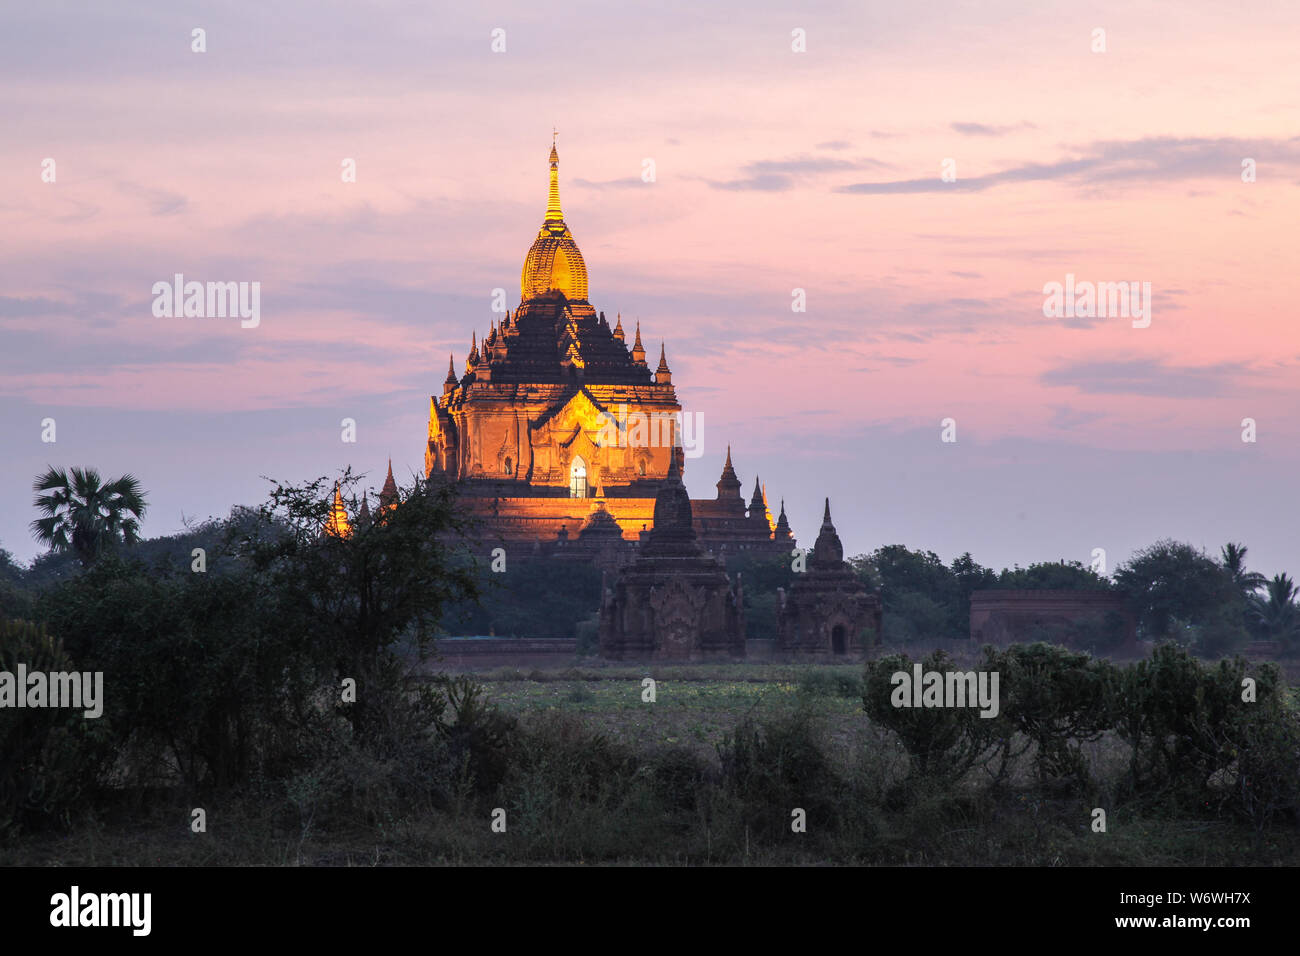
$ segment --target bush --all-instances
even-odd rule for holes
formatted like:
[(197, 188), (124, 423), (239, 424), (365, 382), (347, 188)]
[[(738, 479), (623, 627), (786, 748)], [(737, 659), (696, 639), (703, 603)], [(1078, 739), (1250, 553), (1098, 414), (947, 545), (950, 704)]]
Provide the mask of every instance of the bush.
[(1116, 673), (1111, 694), (1110, 723), (1131, 748), (1129, 787), (1135, 791), (1180, 795), (1203, 804), (1212, 788), (1211, 779), (1232, 766), (1239, 752), (1241, 739), (1264, 732), (1256, 721), (1277, 724), (1285, 719), (1279, 692), (1281, 677), (1275, 665), (1262, 665), (1254, 671), (1256, 702), (1242, 701), (1243, 682), (1251, 667), (1244, 659), (1224, 660), (1211, 667), (1201, 663), (1186, 649), (1168, 642), (1156, 647), (1151, 658)]
[(835, 809), (835, 796), (841, 786), (823, 742), (826, 736), (814, 715), (801, 705), (761, 720), (746, 716), (718, 746), (722, 774), (721, 785), (723, 792), (739, 804), (742, 824), (754, 835), (771, 837), (790, 833), (790, 813), (795, 808), (803, 808), (810, 817), (828, 817)]
[[(20, 708), (7, 706), (0, 709), (0, 813), (0, 835), (4, 835), (25, 824), (64, 820), (97, 787), (102, 772), (111, 755), (105, 717), (86, 718), (82, 710), (50, 707)], [(61, 643), (45, 633), (44, 629), (24, 621), (0, 620), (0, 670), (15, 675), (20, 662), (29, 672), (68, 672), (78, 670), (63, 650)], [(15, 687), (15, 693), (26, 694), (27, 687)]]
[(505, 778), (510, 760), (510, 752), (517, 730), (517, 722), (486, 701), (483, 686), (467, 676), (441, 676), (435, 680), (435, 686), (443, 696), (431, 698), (429, 704), (436, 732), (446, 742), (453, 764), (466, 774), (470, 787), (481, 793), (493, 793)]
[(904, 592), (895, 596), (883, 612), (883, 629), (885, 639), (893, 644), (909, 643), (913, 641), (951, 636), (951, 614), (949, 610), (923, 594), (915, 592)]
[(592, 656), (599, 653), (599, 620), (598, 615), (593, 615), (577, 623), (574, 630), (576, 639), (576, 653), (580, 656)]
[[(993, 756), (1005, 739), (1003, 715), (992, 718), (980, 717), (978, 708), (917, 707), (894, 707), (892, 700), (895, 688), (892, 675), (902, 672), (912, 677), (913, 661), (905, 653), (883, 657), (867, 664), (864, 682), (863, 703), (865, 712), (872, 721), (895, 732), (911, 758), (912, 773), (920, 777), (941, 779), (954, 782)], [(945, 651), (939, 650), (922, 659), (923, 672), (957, 670), (955, 663)]]
[(213, 575), (151, 569), (110, 556), (100, 560), (86, 573), (57, 586), (43, 596), (39, 606), (49, 625), (87, 669), (105, 672), (105, 714), (119, 747), (132, 753), (132, 783), (145, 784), (176, 774), (189, 786), (226, 786), (272, 772), (290, 772), (309, 757), (323, 715), (321, 689), (336, 686), (306, 647), (279, 628), (276, 604), (252, 575), (236, 573)]
[(813, 697), (834, 697), (848, 699), (861, 699), (863, 692), (863, 685), (861, 679), (853, 675), (827, 670), (820, 667), (804, 671), (800, 679), (798, 692)]
[(1015, 645), (1001, 649), (986, 646), (982, 669), (1000, 674), (1001, 718), (1036, 746), (1034, 761), (1041, 782), (1063, 777), (1086, 784), (1089, 774), (1081, 743), (1098, 739), (1110, 725), (1109, 692), (1114, 670), (1107, 662), (1092, 659), (1089, 655), (1042, 643)]

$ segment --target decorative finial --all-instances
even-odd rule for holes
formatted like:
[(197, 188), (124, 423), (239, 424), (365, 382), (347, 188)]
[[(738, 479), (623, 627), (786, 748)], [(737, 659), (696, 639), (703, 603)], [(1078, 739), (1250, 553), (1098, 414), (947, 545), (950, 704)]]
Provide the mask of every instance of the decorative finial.
[(558, 153), (554, 142), (549, 156), (550, 174), (550, 183), (546, 213), (543, 228), (550, 230), (562, 231), (567, 228), (564, 224), (560, 201), (558, 185)]
[(634, 364), (642, 368), (646, 368), (645, 355), (645, 350), (642, 344), (640, 332), (639, 322), (638, 320), (634, 344), (631, 353)]

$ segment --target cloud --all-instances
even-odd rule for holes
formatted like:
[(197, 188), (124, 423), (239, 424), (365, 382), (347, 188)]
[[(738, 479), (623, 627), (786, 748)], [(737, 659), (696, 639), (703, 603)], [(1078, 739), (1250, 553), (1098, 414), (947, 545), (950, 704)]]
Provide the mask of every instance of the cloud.
[(824, 150), (841, 151), (850, 148), (852, 144), (850, 142), (842, 140), (834, 140), (815, 144), (815, 148)]
[(1300, 136), (1284, 140), (1256, 140), (1156, 137), (1130, 141), (1101, 141), (1088, 145), (1081, 157), (1048, 163), (1030, 163), (982, 176), (959, 178), (954, 182), (943, 182), (937, 175), (919, 179), (856, 183), (837, 187), (836, 192), (858, 194), (898, 194), (932, 192), (977, 192), (1009, 183), (1041, 181), (1067, 181), (1080, 186), (1127, 182), (1155, 184), (1183, 179), (1238, 176), (1242, 157), (1250, 156), (1283, 167), (1293, 166), (1300, 170)]
[(1097, 411), (1077, 409), (1067, 405), (1052, 405), (1053, 414), (1048, 423), (1050, 427), (1065, 430), (1071, 430), (1079, 426), (1093, 422), (1105, 417), (1105, 413)]
[(0, 296), (0, 318), (36, 317), (64, 312), (68, 309), (67, 305), (48, 298), (21, 298)]
[(623, 188), (638, 188), (650, 185), (640, 178), (635, 176), (603, 181), (594, 181), (582, 178), (576, 178), (572, 181), (574, 185), (586, 188), (596, 189)]
[(1036, 125), (1027, 121), (1018, 124), (1004, 125), (989, 125), (971, 122), (954, 122), (950, 124), (951, 128), (960, 134), (968, 136), (999, 137), (1021, 129), (1037, 129)]
[(1146, 359), (1075, 361), (1041, 373), (1040, 380), (1043, 385), (1073, 387), (1086, 394), (1123, 394), (1153, 396), (1169, 398), (1206, 398), (1221, 395), (1234, 378), (1248, 370), (1245, 364), (1228, 362), (1211, 365), (1177, 367), (1165, 365), (1162, 360)]
[(792, 188), (794, 184), (792, 177), (786, 175), (770, 174), (750, 176), (746, 179), (726, 181), (710, 181), (710, 185), (715, 189), (737, 191), (784, 191)]
[(860, 169), (893, 169), (892, 164), (870, 158), (851, 160), (826, 157), (797, 156), (789, 159), (769, 160), (758, 160), (745, 164), (742, 168), (742, 178), (724, 181), (708, 181), (713, 188), (724, 190), (784, 191), (794, 187), (797, 177), (810, 177), (832, 172)]
[(120, 193), (144, 201), (148, 207), (150, 215), (159, 216), (172, 215), (185, 210), (188, 205), (188, 200), (184, 195), (127, 181), (116, 182), (116, 187)]

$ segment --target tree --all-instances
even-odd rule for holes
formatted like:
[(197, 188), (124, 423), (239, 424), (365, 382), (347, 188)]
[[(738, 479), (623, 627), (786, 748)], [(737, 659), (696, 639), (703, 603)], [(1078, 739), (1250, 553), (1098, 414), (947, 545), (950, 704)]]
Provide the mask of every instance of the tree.
[(1186, 626), (1197, 626), (1221, 619), (1226, 610), (1240, 612), (1240, 595), (1230, 573), (1199, 549), (1185, 543), (1164, 539), (1140, 551), (1115, 571), (1115, 579), (1119, 588), (1128, 598), (1139, 618), (1139, 625), (1147, 636), (1154, 638), (1173, 637), (1181, 633)]
[(1245, 558), (1248, 550), (1246, 546), (1230, 542), (1222, 547), (1221, 566), (1230, 574), (1239, 592), (1244, 599), (1248, 599), (1257, 591), (1266, 584), (1266, 577), (1258, 572), (1246, 571)]
[(913, 551), (902, 545), (887, 545), (867, 556), (854, 558), (850, 563), (864, 580), (879, 580), (885, 620), (886, 638), (890, 640), (964, 636), (968, 631), (969, 609), (969, 587), (985, 572), (966, 555), (956, 561), (952, 570), (933, 552)]
[(1048, 562), (1033, 564), (1026, 568), (1004, 569), (993, 586), (999, 588), (1018, 589), (1109, 590), (1112, 586), (1111, 582), (1080, 562), (1063, 560), (1059, 562)]
[(35, 479), (33, 489), (37, 494), (33, 504), (44, 516), (31, 522), (32, 536), (55, 552), (74, 552), (84, 567), (88, 567), (103, 553), (119, 544), (135, 544), (139, 539), (139, 522), (146, 510), (145, 496), (137, 479), (129, 474), (105, 484), (97, 470), (74, 468), (69, 470), (52, 468)]
[(973, 590), (990, 588), (996, 586), (997, 576), (993, 570), (982, 566), (975, 562), (968, 551), (952, 561), (950, 569), (961, 595), (963, 617), (968, 620), (970, 595)]
[(30, 614), (30, 597), (27, 591), (24, 569), (14, 561), (10, 552), (0, 546), (0, 620), (7, 618), (23, 619)]
[(512, 555), (504, 572), (493, 572), (487, 562), (480, 565), (475, 576), (481, 600), (473, 597), (449, 605), (440, 624), (447, 633), (462, 635), (493, 635), (505, 637), (546, 638), (574, 638), (579, 623), (591, 617), (599, 610), (602, 578), (600, 570), (589, 562), (553, 560)]
[(473, 562), (462, 547), (468, 527), (456, 507), (454, 486), (417, 477), (411, 487), (400, 489), (396, 505), (378, 509), (370, 520), (362, 520), (357, 497), (348, 490), (359, 481), (347, 470), (340, 482), (350, 529), (342, 534), (322, 533), (334, 508), (334, 482), (321, 478), (300, 486), (278, 483), (251, 526), (245, 522), (237, 533), (236, 549), (278, 601), (279, 628), (300, 640), (320, 659), (334, 662), (337, 678), (355, 680), (358, 697), (345, 710), (357, 734), (381, 731), (384, 716), (406, 692), (398, 671), (394, 645), (405, 638), (421, 650), (428, 646), (445, 611), (458, 599), (478, 597), (478, 581)]
[(1250, 605), (1250, 615), (1265, 638), (1280, 641), (1288, 651), (1300, 638), (1300, 608), (1297, 603), (1300, 593), (1294, 581), (1285, 573), (1280, 573), (1266, 583), (1266, 594), (1253, 596)]

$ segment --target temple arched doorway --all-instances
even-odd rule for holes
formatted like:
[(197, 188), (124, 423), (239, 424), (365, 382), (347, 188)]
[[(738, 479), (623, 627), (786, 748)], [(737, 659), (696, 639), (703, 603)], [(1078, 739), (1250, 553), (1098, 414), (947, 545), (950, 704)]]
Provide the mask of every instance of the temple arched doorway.
[(832, 652), (837, 655), (842, 655), (846, 653), (846, 634), (844, 624), (837, 624), (832, 628), (831, 637)]
[(586, 498), (588, 494), (586, 462), (580, 457), (576, 457), (571, 465), (569, 486), (571, 498)]

